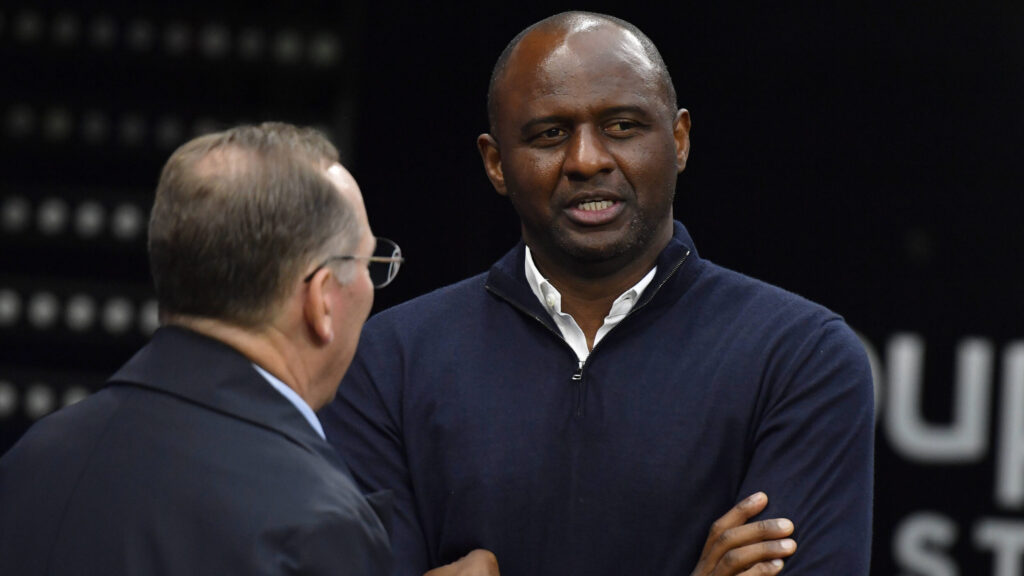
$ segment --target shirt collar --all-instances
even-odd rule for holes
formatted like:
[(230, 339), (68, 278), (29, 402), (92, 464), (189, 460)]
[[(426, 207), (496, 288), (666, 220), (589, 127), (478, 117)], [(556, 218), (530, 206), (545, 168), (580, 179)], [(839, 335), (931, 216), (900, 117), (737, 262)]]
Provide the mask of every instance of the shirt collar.
[(269, 383), (275, 389), (295, 406), (321, 438), (326, 439), (324, 431), (320, 422), (310, 406), (292, 389), (279, 379), (258, 365), (252, 364), (253, 366)]
[[(538, 270), (533, 260), (530, 248), (525, 246), (525, 275), (530, 288), (546, 310), (553, 316), (561, 313), (561, 294)], [(623, 316), (629, 312), (656, 275), (657, 267), (655, 266), (636, 284), (615, 299), (607, 318), (614, 318)]]

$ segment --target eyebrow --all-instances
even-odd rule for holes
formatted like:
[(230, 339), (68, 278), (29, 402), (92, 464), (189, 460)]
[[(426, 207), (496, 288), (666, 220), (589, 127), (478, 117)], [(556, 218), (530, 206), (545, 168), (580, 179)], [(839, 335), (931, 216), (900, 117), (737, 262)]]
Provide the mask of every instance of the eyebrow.
[[(601, 110), (599, 116), (605, 118), (623, 114), (629, 114), (638, 116), (645, 120), (651, 120), (655, 115), (645, 107), (636, 105), (620, 105)], [(537, 126), (549, 124), (557, 124), (572, 123), (571, 116), (553, 114), (529, 120), (521, 127), (520, 131), (523, 136), (528, 136)]]
[(652, 112), (644, 107), (636, 105), (622, 105), (609, 108), (602, 111), (602, 116), (612, 116), (620, 114), (627, 113), (649, 118), (652, 116)]

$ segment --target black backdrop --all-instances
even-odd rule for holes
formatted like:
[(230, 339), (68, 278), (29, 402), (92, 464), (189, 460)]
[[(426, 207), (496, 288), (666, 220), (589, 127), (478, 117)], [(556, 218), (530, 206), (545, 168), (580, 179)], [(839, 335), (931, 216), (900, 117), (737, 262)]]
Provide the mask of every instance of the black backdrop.
[[(169, 145), (114, 143), (91, 147), (72, 135), (63, 140), (46, 137), (47, 111), (68, 103), (72, 115), (99, 107), (117, 121), (118, 110), (141, 110), (155, 135), (167, 109), (186, 119), (184, 133), (199, 130), (205, 117), (217, 124), (278, 118), (328, 127), (362, 188), (375, 232), (399, 241), (408, 259), (397, 282), (377, 294), (376, 310), (484, 270), (518, 238), (517, 219), (485, 178), (473, 141), (486, 127), (484, 102), (490, 67), (507, 41), (523, 26), (563, 8), (587, 8), (611, 13), (638, 24), (660, 48), (693, 121), (691, 160), (679, 183), (675, 209), (705, 257), (817, 300), (843, 314), (865, 339), (876, 367), (879, 416), (874, 574), (1024, 575), (1024, 496), (1014, 495), (1024, 469), (1024, 393), (1010, 365), (1024, 330), (1024, 282), (1016, 252), (1022, 245), (1020, 193), (1024, 184), (1024, 2), (1020, 2), (870, 2), (490, 3), (336, 3), (325, 7), (211, 2), (144, 10), (114, 3), (29, 3), (0, 10), (4, 123), (0, 199), (21, 198), (38, 214), (44, 198), (67, 195), (73, 208), (85, 189), (109, 206), (127, 197), (145, 207)], [(141, 312), (148, 293), (143, 241), (77, 240), (71, 233), (48, 235), (7, 225), (2, 237), (3, 288), (23, 297), (26, 311), (36, 287), (49, 287), (63, 303), (75, 290), (103, 296), (117, 286)], [(0, 418), (1, 451), (35, 418), (26, 414), (31, 383), (49, 379), (56, 394), (75, 383), (93, 390), (145, 337), (34, 326), (26, 314), (4, 324), (0, 299), (0, 381), (17, 394), (7, 419)], [(283, 28), (307, 38), (328, 29), (341, 39), (326, 64), (287, 64), (287, 49), (274, 40)], [(159, 56), (170, 44), (163, 22), (183, 22), (195, 32), (192, 56)], [(109, 16), (123, 33), (110, 49), (88, 47), (96, 14)], [(205, 22), (226, 26), (230, 45), (225, 54), (200, 55)], [(78, 49), (62, 46), (50, 36), (69, 11), (82, 21)], [(242, 33), (252, 27), (266, 31), (266, 59), (242, 57)], [(149, 56), (130, 47), (132, 26), (141, 19), (157, 29)], [(38, 109), (39, 134), (20, 131), (17, 112)], [(42, 30), (34, 41), (23, 29), (26, 11), (36, 15)]]

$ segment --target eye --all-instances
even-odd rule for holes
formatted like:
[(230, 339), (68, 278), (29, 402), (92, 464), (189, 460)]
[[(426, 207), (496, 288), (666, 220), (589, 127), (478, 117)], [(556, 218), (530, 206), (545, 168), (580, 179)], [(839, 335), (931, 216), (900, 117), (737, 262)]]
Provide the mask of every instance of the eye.
[(641, 128), (642, 124), (633, 120), (621, 119), (617, 119), (605, 125), (605, 132), (613, 136), (622, 137), (631, 135)]
[(565, 138), (567, 132), (563, 129), (558, 127), (549, 127), (535, 134), (530, 140), (534, 144), (542, 146), (556, 144)]

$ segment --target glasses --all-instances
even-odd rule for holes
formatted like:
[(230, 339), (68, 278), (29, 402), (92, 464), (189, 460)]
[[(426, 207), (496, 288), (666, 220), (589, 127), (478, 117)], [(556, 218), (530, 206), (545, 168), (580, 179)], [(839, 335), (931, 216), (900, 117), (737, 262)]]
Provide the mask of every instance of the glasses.
[(311, 280), (316, 273), (332, 261), (367, 260), (370, 279), (375, 288), (383, 288), (394, 280), (404, 259), (401, 255), (401, 249), (396, 243), (386, 238), (376, 237), (375, 253), (371, 256), (342, 255), (328, 257), (302, 280), (307, 283)]

